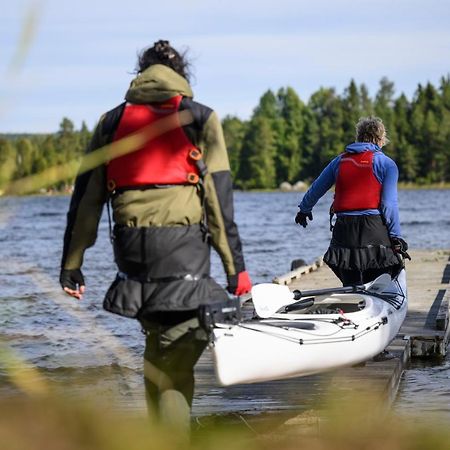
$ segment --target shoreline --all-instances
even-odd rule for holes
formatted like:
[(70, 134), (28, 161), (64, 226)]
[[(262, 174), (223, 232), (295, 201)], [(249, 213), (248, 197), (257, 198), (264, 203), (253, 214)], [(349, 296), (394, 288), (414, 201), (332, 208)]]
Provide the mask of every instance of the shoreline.
[[(434, 183), (425, 185), (412, 183), (408, 183), (400, 182), (398, 185), (398, 190), (450, 190), (450, 183)], [(238, 188), (232, 189), (236, 192), (248, 192), (255, 193), (259, 192), (264, 193), (278, 192), (287, 193), (303, 193), (307, 191), (309, 187), (299, 190), (295, 190), (293, 189), (289, 190), (276, 188), (272, 189), (240, 189)]]
[[(398, 190), (450, 190), (450, 183), (433, 183), (424, 185), (420, 184), (400, 182), (398, 185)], [(0, 189), (0, 198), (35, 196), (43, 197), (58, 196), (68, 196), (72, 195), (73, 191), (61, 191), (53, 190), (50, 192), (38, 192), (20, 195), (5, 195)], [(292, 189), (290, 190), (276, 188), (272, 189), (244, 189), (234, 188), (233, 192), (258, 193), (302, 193), (306, 192), (309, 187), (305, 189), (297, 190)]]

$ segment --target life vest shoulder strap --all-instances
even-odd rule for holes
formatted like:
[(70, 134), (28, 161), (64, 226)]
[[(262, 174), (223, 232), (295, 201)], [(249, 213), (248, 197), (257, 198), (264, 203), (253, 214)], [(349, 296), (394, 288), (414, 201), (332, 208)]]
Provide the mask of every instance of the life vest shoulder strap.
[(123, 102), (115, 108), (107, 112), (104, 117), (102, 121), (102, 134), (107, 137), (107, 141), (108, 143), (112, 142), (113, 138), (122, 116), (124, 112), (126, 106), (126, 102)]
[(183, 97), (180, 103), (179, 107), (179, 111), (188, 110), (190, 111), (194, 119), (192, 124), (186, 126), (187, 129), (191, 126), (194, 127), (198, 130), (202, 130), (204, 126), (208, 120), (213, 110), (205, 105), (199, 103), (188, 97)]

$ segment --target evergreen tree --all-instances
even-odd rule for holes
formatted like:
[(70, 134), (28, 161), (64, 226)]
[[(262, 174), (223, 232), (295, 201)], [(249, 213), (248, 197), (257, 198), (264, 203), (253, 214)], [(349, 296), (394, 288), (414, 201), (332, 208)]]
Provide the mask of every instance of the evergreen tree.
[(21, 138), (17, 140), (15, 145), (16, 149), (16, 161), (17, 169), (16, 178), (21, 178), (32, 174), (35, 155), (35, 150), (34, 146), (32, 142), (29, 138)]
[[(273, 160), (274, 168), (276, 175), (276, 183), (279, 184), (284, 179), (281, 179), (282, 165), (280, 158), (284, 153), (284, 148), (285, 144), (284, 140), (285, 130), (285, 122), (281, 115), (280, 101), (271, 90), (267, 90), (260, 99), (258, 105), (255, 109), (252, 118), (262, 118), (266, 119), (272, 131), (273, 141), (274, 148), (275, 148)], [(250, 128), (254, 123), (252, 119), (249, 124)]]
[(440, 126), (441, 140), (443, 148), (444, 158), (443, 166), (444, 178), (445, 181), (450, 181), (450, 76), (442, 77), (439, 88), (442, 111), (440, 121)]
[(420, 182), (424, 182), (426, 178), (425, 173), (424, 161), (423, 160), (425, 155), (423, 151), (424, 143), (423, 137), (425, 118), (425, 112), (422, 106), (422, 86), (419, 84), (415, 94), (415, 98), (413, 100), (411, 105), (410, 124), (408, 139), (408, 141), (412, 147), (414, 152), (417, 156), (417, 177), (416, 181)]
[(277, 149), (276, 162), (277, 160), (277, 185), (283, 181), (296, 182), (302, 170), (302, 152), (301, 141), (304, 130), (304, 112), (305, 106), (292, 88), (288, 87), (278, 91), (278, 97), (280, 108), (280, 114), (284, 124), (282, 128), (284, 132), (281, 142)]
[(328, 163), (333, 158), (343, 151), (346, 144), (344, 140), (342, 124), (343, 118), (342, 102), (336, 94), (335, 90), (331, 88), (322, 88), (312, 95), (308, 104), (315, 118), (318, 136), (315, 140), (317, 147), (312, 150), (310, 166), (311, 176), (317, 176), (320, 172)]
[(68, 136), (68, 137), (72, 136), (75, 130), (75, 129), (74, 125), (72, 121), (66, 117), (64, 117), (60, 123), (60, 127), (58, 133), (58, 134), (62, 136)]
[(410, 134), (410, 105), (405, 95), (403, 94), (395, 101), (394, 110), (394, 123), (396, 131), (396, 141), (391, 144), (396, 148), (395, 154), (397, 155), (396, 162), (399, 168), (399, 180), (410, 182), (415, 180), (417, 173), (417, 155), (414, 147), (410, 143), (408, 138)]
[(79, 148), (80, 152), (84, 153), (86, 150), (90, 142), (92, 137), (92, 133), (89, 130), (85, 121), (82, 121), (82, 124), (79, 133)]
[(261, 97), (257, 106), (253, 112), (253, 117), (258, 117), (256, 116), (264, 117), (274, 122), (279, 119), (279, 111), (278, 102), (276, 97), (272, 90), (267, 90)]
[(345, 89), (342, 101), (343, 118), (342, 122), (343, 140), (347, 143), (353, 142), (355, 139), (355, 126), (362, 114), (361, 102), (361, 97), (357, 86), (353, 79), (352, 79), (349, 86)]
[(299, 143), (302, 149), (303, 162), (302, 163), (302, 169), (299, 177), (301, 181), (313, 179), (318, 174), (317, 163), (317, 157), (319, 153), (320, 145), (320, 131), (317, 117), (310, 108), (306, 108), (304, 116), (304, 131)]
[(240, 120), (239, 118), (231, 116), (226, 116), (222, 122), (224, 136), (227, 147), (232, 175), (236, 183), (240, 167), (241, 153), (244, 137), (246, 130), (246, 123)]
[(16, 163), (15, 150), (11, 142), (5, 139), (0, 139), (0, 189), (4, 188), (9, 181), (13, 178), (16, 168)]
[(40, 146), (40, 152), (42, 156), (45, 161), (45, 167), (51, 167), (56, 165), (61, 162), (61, 158), (59, 158), (56, 148), (55, 137), (54, 135), (47, 135), (43, 140)]
[(80, 143), (79, 138), (75, 133), (75, 128), (73, 123), (69, 118), (64, 117), (61, 122), (55, 141), (55, 145), (57, 150), (58, 156), (58, 162), (60, 163), (68, 161), (81, 154), (82, 152), (79, 143)]
[(413, 141), (418, 156), (419, 176), (418, 181), (423, 183), (441, 181), (445, 180), (446, 156), (443, 147), (446, 140), (445, 132), (440, 128), (439, 123), (444, 111), (437, 90), (429, 83), (424, 87), (419, 84), (413, 103), (411, 124), (413, 132), (410, 136), (410, 141)]
[(269, 119), (262, 116), (256, 116), (251, 121), (244, 139), (242, 150), (242, 156), (239, 175), (239, 178), (244, 188), (274, 188), (276, 183), (276, 176), (274, 160), (276, 150), (275, 139), (275, 135)]
[(366, 116), (365, 117), (374, 115), (374, 108), (373, 103), (369, 95), (368, 87), (364, 84), (360, 84), (360, 104), (361, 112), (362, 116)]
[[(395, 143), (397, 138), (395, 129), (393, 112), (394, 102), (394, 83), (389, 81), (385, 76), (380, 81), (380, 86), (375, 98), (374, 109), (375, 114), (382, 119), (386, 129), (389, 140)], [(395, 159), (396, 158), (395, 149), (393, 145), (388, 144), (384, 149), (387, 154)]]

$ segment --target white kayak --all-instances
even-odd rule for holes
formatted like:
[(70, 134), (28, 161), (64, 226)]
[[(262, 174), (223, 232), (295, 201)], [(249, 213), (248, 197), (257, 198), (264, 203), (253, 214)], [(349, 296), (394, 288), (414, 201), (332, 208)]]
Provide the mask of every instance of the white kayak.
[(270, 284), (257, 285), (252, 290), (253, 303), (258, 317), (232, 325), (224, 323), (215, 323), (212, 332), (212, 350), (218, 382), (224, 386), (240, 383), (250, 383), (315, 374), (363, 362), (382, 352), (396, 336), (405, 318), (407, 307), (406, 275), (404, 268), (393, 281), (387, 273), (368, 284), (357, 287), (329, 289), (319, 291), (291, 292), (288, 287)]

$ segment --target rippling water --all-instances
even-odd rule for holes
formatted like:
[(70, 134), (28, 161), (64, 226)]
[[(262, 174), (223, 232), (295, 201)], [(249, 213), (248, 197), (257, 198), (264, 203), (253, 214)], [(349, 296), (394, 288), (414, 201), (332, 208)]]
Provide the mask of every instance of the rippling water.
[[(91, 390), (96, 393), (122, 395), (126, 407), (137, 408), (143, 405), (142, 396), (133, 399), (142, 384), (142, 362), (143, 340), (137, 323), (104, 312), (101, 307), (101, 300), (115, 273), (109, 241), (106, 216), (102, 218), (97, 245), (86, 252), (84, 269), (88, 290), (83, 302), (76, 302), (63, 295), (59, 288), (58, 279), (62, 240), (69, 197), (47, 197), (0, 198), (0, 336), (25, 359), (41, 369), (47, 378), (64, 387), (68, 396)], [(295, 225), (293, 219), (302, 194), (288, 193), (235, 193), (236, 218), (243, 242), (247, 266), (254, 282), (263, 282), (288, 271), (292, 260), (299, 258), (311, 262), (326, 251), (330, 236), (327, 211), (332, 198), (328, 194), (315, 207), (313, 224), (305, 230)], [(400, 192), (401, 218), (404, 236), (412, 248), (450, 248), (450, 192), (446, 190), (409, 190)], [(417, 363), (405, 374), (396, 407), (403, 412), (440, 412), (450, 418), (450, 361), (448, 357), (441, 365)], [(10, 395), (13, 390), (0, 364), (0, 397)], [(225, 279), (219, 258), (213, 255), (212, 274), (224, 285)]]

